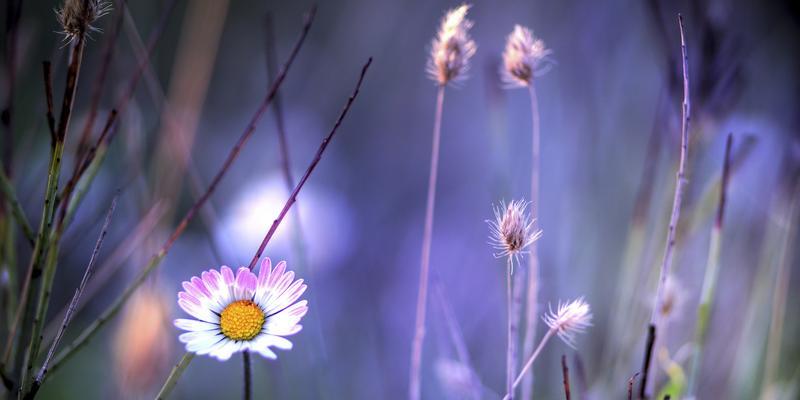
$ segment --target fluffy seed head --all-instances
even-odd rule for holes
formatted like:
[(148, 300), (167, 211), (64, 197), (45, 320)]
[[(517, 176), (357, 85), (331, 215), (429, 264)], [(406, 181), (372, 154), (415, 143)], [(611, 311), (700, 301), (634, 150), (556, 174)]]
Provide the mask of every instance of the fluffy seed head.
[(552, 51), (546, 48), (544, 42), (534, 36), (530, 29), (516, 24), (513, 30), (508, 36), (503, 57), (504, 64), (501, 73), (502, 80), (511, 87), (528, 87), (532, 82), (534, 77), (542, 75), (552, 67), (553, 62), (550, 57)]
[(80, 35), (86, 34), (92, 31), (97, 31), (99, 30), (91, 25), (95, 20), (107, 14), (111, 9), (111, 3), (99, 0), (65, 0), (62, 9), (56, 12), (59, 22), (62, 26), (66, 41), (70, 41)]
[(463, 4), (448, 11), (442, 19), (440, 28), (432, 43), (427, 68), (430, 78), (440, 85), (445, 85), (465, 78), (469, 67), (469, 61), (476, 51), (476, 45), (469, 35), (469, 30), (474, 23), (465, 17), (471, 5)]
[(490, 244), (498, 251), (494, 257), (512, 257), (518, 260), (521, 253), (523, 253), (525, 248), (541, 237), (542, 231), (534, 229), (534, 220), (531, 215), (527, 212), (527, 208), (530, 203), (523, 200), (517, 200), (506, 204), (502, 201), (499, 207), (494, 207), (495, 220), (486, 220), (490, 227)]
[(543, 317), (544, 322), (570, 347), (575, 347), (574, 342), (576, 333), (583, 333), (587, 327), (591, 326), (591, 322), (592, 316), (589, 305), (581, 297), (570, 302), (564, 303), (559, 302), (558, 308), (555, 312), (548, 306), (548, 312)]

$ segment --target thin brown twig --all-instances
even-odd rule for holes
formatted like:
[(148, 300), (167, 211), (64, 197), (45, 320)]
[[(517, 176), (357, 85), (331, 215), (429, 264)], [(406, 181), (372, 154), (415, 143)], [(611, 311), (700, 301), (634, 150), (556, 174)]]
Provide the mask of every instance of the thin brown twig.
[(124, 14), (124, 9), (127, 5), (127, 0), (122, 0), (117, 3), (122, 9), (118, 12), (104, 49), (102, 61), (94, 84), (92, 90), (89, 109), (81, 136), (78, 144), (73, 174), (76, 175), (78, 170), (81, 166), (84, 154), (88, 149), (89, 142), (96, 118), (100, 102), (104, 89), (116, 42), (121, 30)]
[(715, 223), (717, 227), (721, 228), (724, 215), (724, 210), (727, 198), (727, 188), (730, 177), (730, 157), (732, 145), (732, 133), (729, 133), (726, 140), (726, 145), (725, 156), (723, 166), (722, 178), (721, 182), (720, 195), (717, 212)]
[(636, 379), (640, 374), (639, 372), (635, 372), (629, 379), (627, 385), (627, 400), (633, 400), (633, 388)]
[(648, 328), (648, 333), (645, 348), (645, 353), (643, 361), (642, 376), (639, 393), (639, 399), (646, 399), (646, 390), (650, 367), (656, 335), (656, 327), (654, 324), (650, 324)]
[(570, 387), (569, 376), (569, 372), (566, 355), (562, 354), (561, 361), (563, 380), (564, 389), (565, 393), (565, 400), (571, 400)]
[(43, 61), (42, 65), (43, 69), (43, 76), (46, 101), (46, 116), (52, 143), (54, 144), (56, 140), (55, 123), (55, 119), (53, 111), (53, 91), (52, 68), (51, 61)]
[[(104, 129), (94, 146), (84, 154), (79, 154), (76, 163), (76, 168), (67, 185), (61, 194), (60, 198), (68, 200), (71, 195), (67, 190), (73, 190), (82, 176), (86, 169), (91, 163), (96, 153), (97, 148), (104, 145), (103, 141), (110, 142), (114, 135), (115, 130), (105, 129), (112, 127), (116, 118), (126, 109), (127, 105), (133, 96), (140, 80), (149, 62), (156, 45), (162, 34), (171, 14), (176, 4), (176, 0), (171, 0), (164, 8), (155, 29), (150, 34), (144, 55), (140, 60), (129, 81), (126, 89), (121, 96), (117, 99), (115, 108), (110, 112), (107, 118)], [(62, 206), (65, 210), (68, 205), (68, 201), (64, 201)], [(120, 14), (124, 14), (124, 10), (121, 10)]]
[(101, 248), (109, 227), (113, 213), (116, 207), (119, 194), (119, 190), (114, 197), (108, 210), (99, 236), (93, 250), (81, 281), (73, 296), (58, 332), (52, 342), (45, 359), (37, 375), (34, 380), (29, 396), (31, 398), (35, 397), (48, 370), (48, 366), (66, 330), (69, 325), (76, 310), (81, 296), (89, 280), (93, 274), (95, 265)]
[(349, 111), (355, 99), (358, 95), (364, 78), (367, 71), (372, 62), (372, 56), (363, 66), (355, 88), (345, 105), (339, 116), (328, 134), (323, 140), (319, 147), (315, 156), (305, 172), (293, 190), (283, 208), (276, 219), (273, 222), (269, 230), (260, 245), (256, 253), (252, 259), (248, 267), (252, 270), (258, 260), (261, 256), (267, 244), (274, 234), (283, 219), (293, 204), (297, 199), (298, 194), (321, 159), (322, 155)]
[[(289, 150), (284, 118), (283, 119), (282, 104), (280, 94), (277, 93), (273, 102), (273, 113), (275, 118), (276, 128), (279, 145), (281, 160), (281, 166), (288, 191), (294, 187), (294, 179), (291, 172), (290, 154)], [(267, 71), (268, 83), (273, 84), (273, 71), (277, 71), (276, 60), (276, 48), (274, 40), (274, 25), (271, 13), (267, 13), (265, 17), (265, 47)]]

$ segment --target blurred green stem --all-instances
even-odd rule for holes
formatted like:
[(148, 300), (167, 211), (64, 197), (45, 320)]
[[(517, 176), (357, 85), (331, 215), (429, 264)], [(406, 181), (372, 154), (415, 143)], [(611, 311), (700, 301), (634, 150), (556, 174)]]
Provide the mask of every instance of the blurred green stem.
[(771, 317), (768, 334), (766, 355), (761, 390), (761, 399), (769, 398), (768, 392), (777, 388), (777, 373), (779, 365), (783, 330), (791, 273), (791, 266), (794, 249), (791, 245), (795, 240), (797, 225), (796, 221), (798, 204), (800, 200), (800, 183), (798, 183), (790, 200), (791, 204), (786, 219), (781, 222), (784, 228), (784, 233), (782, 242), (779, 262), (772, 294)]
[(176, 385), (182, 374), (188, 366), (195, 356), (195, 354), (191, 352), (186, 352), (172, 370), (156, 397), (156, 400), (165, 400), (170, 394)]
[(706, 336), (720, 264), (720, 252), (724, 210), (726, 201), (726, 195), (730, 172), (730, 156), (732, 144), (732, 135), (728, 134), (725, 151), (717, 212), (717, 217), (711, 232), (707, 264), (698, 308), (694, 342), (695, 346), (689, 378), (688, 393), (689, 398), (694, 398), (697, 382), (698, 372), (700, 368), (703, 349), (705, 344)]
[[(27, 219), (15, 193), (13, 186), (5, 172), (0, 167), (0, 189), (5, 196), (6, 204), (11, 210), (12, 215), (22, 230), (25, 237), (31, 246), (35, 246), (35, 235)], [(14, 232), (11, 229), (9, 233)]]

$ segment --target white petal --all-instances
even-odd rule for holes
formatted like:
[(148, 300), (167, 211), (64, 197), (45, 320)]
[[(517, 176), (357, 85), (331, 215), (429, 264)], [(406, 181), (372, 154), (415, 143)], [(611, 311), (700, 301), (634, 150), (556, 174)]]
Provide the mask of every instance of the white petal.
[(173, 324), (178, 328), (187, 331), (207, 331), (212, 330), (219, 331), (219, 326), (215, 324), (210, 323), (196, 320), (188, 319), (176, 319)]

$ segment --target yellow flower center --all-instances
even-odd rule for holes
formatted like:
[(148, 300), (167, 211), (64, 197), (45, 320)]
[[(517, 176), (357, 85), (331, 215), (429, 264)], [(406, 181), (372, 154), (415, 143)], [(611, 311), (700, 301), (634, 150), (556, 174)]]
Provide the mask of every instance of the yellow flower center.
[(241, 300), (229, 304), (222, 312), (220, 316), (220, 325), (222, 333), (231, 340), (240, 341), (246, 341), (251, 340), (256, 337), (261, 330), (265, 321), (265, 315), (259, 306), (253, 302), (248, 300)]

